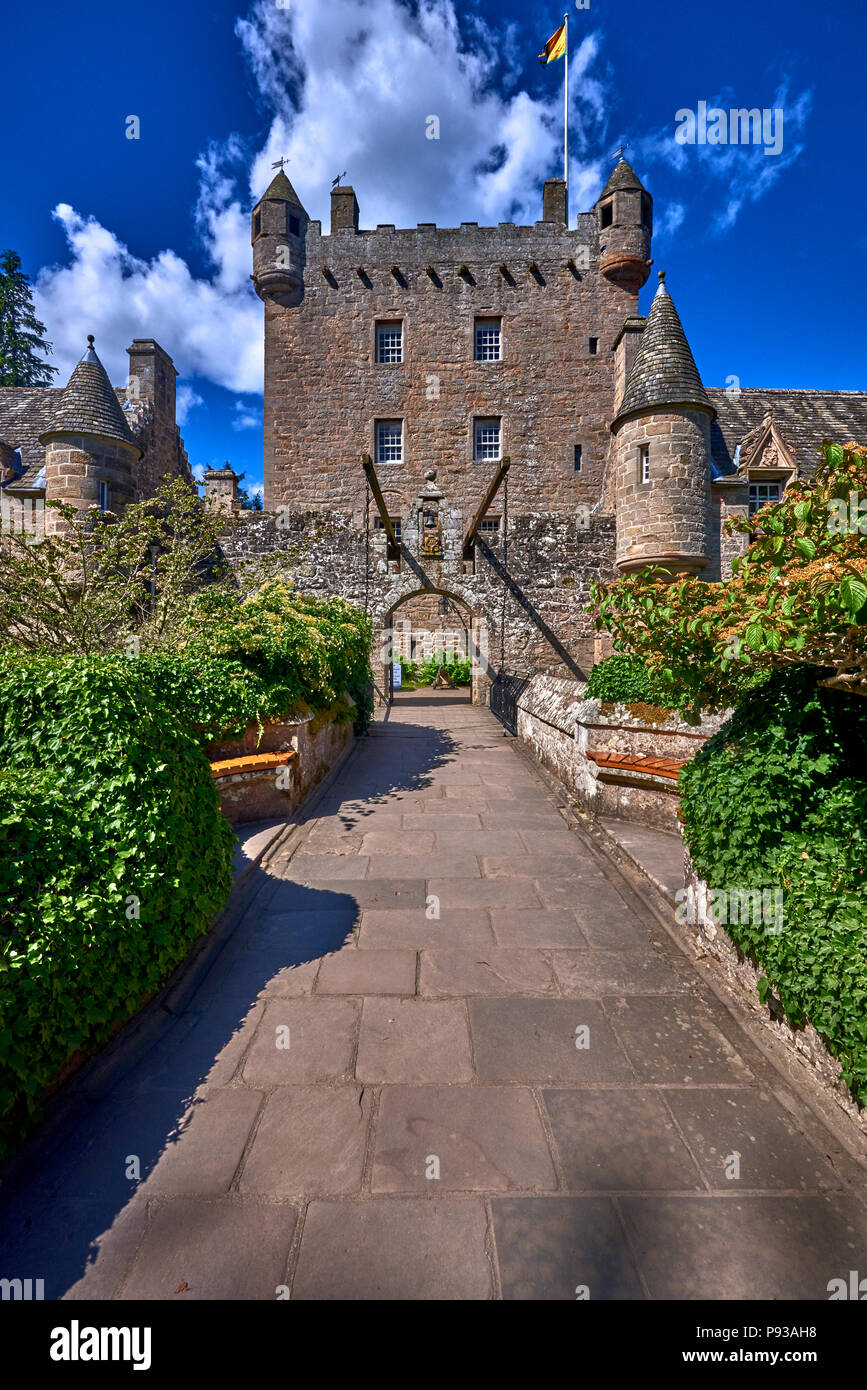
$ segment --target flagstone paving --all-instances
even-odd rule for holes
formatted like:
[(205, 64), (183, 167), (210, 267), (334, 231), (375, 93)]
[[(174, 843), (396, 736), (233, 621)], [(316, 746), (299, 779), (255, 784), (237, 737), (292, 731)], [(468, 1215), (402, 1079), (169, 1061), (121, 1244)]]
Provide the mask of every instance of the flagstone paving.
[(593, 1299), (826, 1299), (828, 1281), (867, 1267), (863, 1171), (788, 1080), (778, 1073), (605, 856), (564, 821), (545, 785), (488, 712), (455, 700), (406, 696), (354, 751), (277, 873), (258, 872), (257, 891), (189, 1004), (142, 1057), (102, 1088), (91, 1087), (87, 1112), (60, 1132), (1, 1212), (0, 1277), (45, 1278), (47, 1297), (72, 1299), (574, 1299), (581, 1288)]

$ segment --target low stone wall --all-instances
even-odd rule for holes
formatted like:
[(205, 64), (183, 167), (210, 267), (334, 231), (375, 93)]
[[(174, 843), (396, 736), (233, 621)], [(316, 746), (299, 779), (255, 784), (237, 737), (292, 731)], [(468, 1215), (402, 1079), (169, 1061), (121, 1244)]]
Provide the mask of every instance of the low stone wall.
[(351, 714), (355, 703), (345, 695), (329, 711), (307, 712), (289, 720), (268, 721), (262, 730), (253, 721), (240, 739), (210, 745), (206, 752), (211, 762), (252, 753), (294, 753), (283, 766), (266, 770), (225, 774), (216, 779), (221, 809), (233, 825), (261, 820), (286, 819), (293, 813), (303, 798), (325, 775), (354, 737)]
[(859, 1107), (840, 1078), (840, 1065), (813, 1026), (808, 1023), (802, 1028), (794, 1028), (786, 1019), (780, 1002), (771, 991), (765, 1004), (761, 1003), (758, 993), (758, 981), (763, 975), (761, 968), (745, 957), (721, 924), (715, 921), (708, 907), (711, 891), (695, 871), (688, 849), (684, 845), (684, 895), (676, 913), (677, 929), (705, 954), (715, 961), (728, 988), (745, 1002), (752, 1013), (812, 1071), (823, 1087), (863, 1132), (867, 1135), (867, 1111)]
[(643, 774), (620, 773), (600, 768), (587, 757), (587, 750), (650, 755), (685, 761), (692, 758), (701, 746), (723, 723), (726, 715), (703, 717), (700, 727), (687, 724), (671, 711), (650, 706), (613, 704), (585, 697), (586, 684), (541, 673), (532, 679), (518, 701), (518, 736), (530, 747), (541, 764), (552, 772), (588, 814), (612, 816), (661, 829), (677, 829), (677, 784)]

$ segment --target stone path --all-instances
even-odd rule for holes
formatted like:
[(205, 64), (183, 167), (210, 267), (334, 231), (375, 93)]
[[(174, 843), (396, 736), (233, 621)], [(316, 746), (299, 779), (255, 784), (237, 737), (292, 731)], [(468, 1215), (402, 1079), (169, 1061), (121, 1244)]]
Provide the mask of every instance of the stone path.
[(609, 863), (564, 823), (543, 783), (486, 711), (443, 698), (404, 696), (347, 762), (280, 878), (261, 874), (259, 891), (188, 1008), (139, 1062), (100, 1094), (1, 1214), (0, 1277), (45, 1277), (47, 1297), (195, 1299), (315, 1299), (574, 1299), (580, 1287), (593, 1299), (827, 1298), (827, 1281), (867, 1267), (863, 1172), (762, 1055)]

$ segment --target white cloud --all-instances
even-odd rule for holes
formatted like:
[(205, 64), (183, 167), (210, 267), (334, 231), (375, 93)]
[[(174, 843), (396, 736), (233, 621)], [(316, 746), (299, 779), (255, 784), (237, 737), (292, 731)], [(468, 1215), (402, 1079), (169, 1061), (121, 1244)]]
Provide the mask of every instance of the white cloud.
[(262, 425), (262, 412), (241, 400), (236, 400), (234, 408), (234, 416), (231, 422), (232, 429), (236, 431), (258, 428)]
[(176, 395), (176, 421), (181, 426), (185, 424), (191, 411), (204, 403), (203, 399), (187, 382), (177, 386)]
[[(212, 141), (196, 161), (200, 176), (195, 227), (213, 268), (209, 277), (196, 277), (182, 258), (168, 248), (149, 258), (139, 257), (94, 218), (64, 202), (53, 210), (67, 237), (69, 264), (43, 268), (36, 281), (37, 312), (47, 325), (62, 383), (84, 350), (89, 331), (113, 381), (121, 384), (129, 372), (125, 348), (134, 336), (154, 336), (172, 356), (182, 377), (201, 377), (235, 392), (261, 393), (263, 365), (262, 306), (252, 291), (248, 210), (272, 178), (272, 161), (287, 154), (289, 174), (310, 215), (328, 225), (331, 181), (344, 168), (357, 190), (365, 227), (380, 221), (410, 226), (421, 220), (451, 225), (463, 220), (533, 222), (541, 216), (542, 182), (562, 170), (562, 63), (540, 74), (537, 95), (517, 86), (527, 38), (512, 22), (491, 27), (477, 14), (458, 20), (453, 0), (423, 0), (414, 13), (398, 0), (296, 0), (281, 10), (270, 0), (259, 0), (235, 29), (271, 122), (267, 141), (254, 158), (238, 134)], [(592, 204), (607, 176), (606, 162), (593, 156), (607, 133), (608, 77), (598, 77), (600, 37), (590, 32), (570, 56), (570, 202), (573, 213)], [(438, 116), (440, 139), (426, 139), (427, 117)], [(182, 403), (187, 412), (197, 404), (189, 394)]]

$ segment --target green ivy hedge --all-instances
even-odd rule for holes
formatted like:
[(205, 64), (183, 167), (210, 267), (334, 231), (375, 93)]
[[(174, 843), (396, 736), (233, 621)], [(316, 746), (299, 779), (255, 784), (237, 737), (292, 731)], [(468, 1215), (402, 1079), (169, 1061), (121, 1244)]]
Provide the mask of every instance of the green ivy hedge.
[(809, 1021), (841, 1063), (842, 1077), (856, 1098), (867, 1104), (867, 790), (862, 774), (867, 767), (867, 700), (821, 689), (816, 671), (802, 668), (773, 675), (762, 687), (742, 699), (731, 719), (680, 772), (681, 803), (686, 839), (697, 871), (713, 889), (750, 891), (765, 888), (782, 890), (783, 926), (779, 933), (767, 932), (761, 921), (725, 925), (730, 937), (765, 973), (759, 989), (763, 1001), (772, 988), (794, 1027)]
[(592, 668), (587, 682), (586, 697), (617, 703), (643, 703), (667, 707), (670, 703), (659, 682), (654, 679), (645, 664), (638, 658), (630, 654), (615, 653), (600, 662)]
[(5, 769), (0, 781), (0, 1109), (9, 1142), (21, 1136), (50, 1082), (73, 1055), (99, 1045), (163, 983), (225, 902), (231, 882), (234, 833), (222, 814), (199, 736), (155, 689), (147, 664), (118, 658), (6, 655), (0, 657), (0, 728)]

